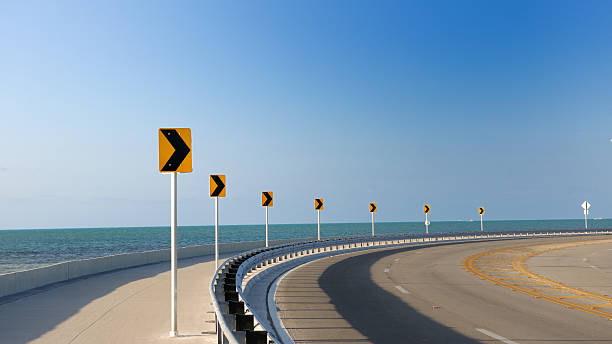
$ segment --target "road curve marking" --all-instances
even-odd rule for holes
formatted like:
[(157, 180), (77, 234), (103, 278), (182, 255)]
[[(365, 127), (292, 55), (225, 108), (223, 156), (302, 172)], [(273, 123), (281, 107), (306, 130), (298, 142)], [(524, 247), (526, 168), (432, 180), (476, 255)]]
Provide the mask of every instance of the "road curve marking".
[(397, 289), (401, 292), (405, 294), (410, 294), (410, 292), (402, 287), (398, 285), (396, 285), (395, 288)]
[[(598, 239), (600, 240), (558, 242), (546, 244), (539, 243), (501, 248), (480, 253), (466, 258), (463, 263), (465, 269), (475, 275), (498, 285), (570, 308), (601, 316), (612, 320), (612, 312), (607, 312), (598, 308), (612, 308), (612, 298), (602, 295), (567, 286), (527, 270), (524, 265), (524, 261), (532, 257), (543, 253), (566, 248), (598, 244), (611, 244), (612, 240), (608, 239)], [(519, 278), (499, 276), (498, 273), (511, 268), (523, 277)], [(587, 304), (569, 301), (587, 298), (593, 301), (604, 302), (599, 304)], [(548, 248), (538, 250), (537, 246)], [(556, 295), (551, 295), (546, 292), (551, 292)], [(480, 257), (485, 257), (481, 262)], [(490, 262), (496, 264), (486, 264)]]
[(518, 343), (513, 341), (488, 330), (480, 328), (476, 328), (476, 330), (490, 337), (498, 340), (504, 343), (509, 344), (520, 344)]
[(385, 268), (384, 271), (384, 273), (389, 273), (390, 269), (389, 268)]

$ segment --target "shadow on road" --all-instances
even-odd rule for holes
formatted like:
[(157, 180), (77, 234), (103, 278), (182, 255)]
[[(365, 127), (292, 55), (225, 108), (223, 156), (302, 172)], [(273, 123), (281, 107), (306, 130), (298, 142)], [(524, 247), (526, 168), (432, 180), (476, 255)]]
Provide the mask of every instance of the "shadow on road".
[(356, 329), (374, 343), (479, 343), (479, 342), (437, 322), (412, 308), (396, 296), (380, 288), (371, 278), (371, 267), (380, 259), (393, 254), (411, 250), (416, 248), (409, 247), (400, 249), (379, 251), (351, 257), (332, 265), (324, 271), (318, 281), (320, 286), (330, 298), (338, 313)]
[[(10, 343), (14, 344), (27, 343), (39, 338), (79, 312), (85, 306), (95, 300), (105, 296), (122, 286), (135, 281), (156, 276), (168, 271), (170, 267), (170, 262), (163, 262), (147, 265), (106, 272), (48, 285), (21, 293), (0, 298), (0, 343)], [(211, 256), (204, 256), (179, 260), (178, 267), (182, 268), (201, 263), (211, 261)], [(74, 328), (74, 337), (78, 336), (82, 328)]]

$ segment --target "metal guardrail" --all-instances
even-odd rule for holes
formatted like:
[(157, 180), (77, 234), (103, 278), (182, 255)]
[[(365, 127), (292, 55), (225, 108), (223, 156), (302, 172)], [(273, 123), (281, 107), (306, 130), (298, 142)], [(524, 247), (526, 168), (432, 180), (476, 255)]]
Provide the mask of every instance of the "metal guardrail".
[[(261, 321), (266, 315), (258, 314), (245, 297), (242, 286), (245, 277), (253, 271), (266, 265), (297, 257), (333, 251), (345, 251), (398, 245), (433, 242), (450, 241), (491, 240), (503, 239), (544, 237), (551, 236), (567, 236), (612, 234), (612, 228), (593, 231), (574, 230), (520, 231), (498, 232), (475, 232), (419, 234), (413, 233), (356, 237), (335, 238), (318, 241), (311, 241), (252, 250), (239, 254), (228, 259), (220, 265), (212, 279), (210, 287), (210, 293), (216, 314), (216, 329), (219, 344), (260, 344), (283, 343), (273, 334), (276, 333)], [(254, 330), (258, 325), (263, 330)]]

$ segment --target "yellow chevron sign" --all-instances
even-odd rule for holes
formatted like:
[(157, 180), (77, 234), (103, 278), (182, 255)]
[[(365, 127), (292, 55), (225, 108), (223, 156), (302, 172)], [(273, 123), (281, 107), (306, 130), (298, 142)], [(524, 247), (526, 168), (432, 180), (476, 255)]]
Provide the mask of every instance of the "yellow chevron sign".
[(159, 172), (174, 172), (185, 173), (192, 172), (191, 131), (189, 128), (162, 128), (158, 130), (159, 144)]
[(323, 199), (315, 199), (315, 210), (323, 210)]
[(226, 176), (224, 175), (210, 175), (210, 197), (225, 197), (226, 195)]
[(428, 205), (424, 205), (424, 213), (430, 213), (430, 206)]
[(268, 207), (272, 207), (273, 205), (273, 192), (262, 192), (262, 206)]
[(482, 207), (481, 206), (478, 210), (480, 215), (484, 214), (484, 208)]
[(368, 204), (370, 205), (370, 212), (372, 213), (376, 213), (377, 211), (377, 207), (376, 203), (372, 203)]

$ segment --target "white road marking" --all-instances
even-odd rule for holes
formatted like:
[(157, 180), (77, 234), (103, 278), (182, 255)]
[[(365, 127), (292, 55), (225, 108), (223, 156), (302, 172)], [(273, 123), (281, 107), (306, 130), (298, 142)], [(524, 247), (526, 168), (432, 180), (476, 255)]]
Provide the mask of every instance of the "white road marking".
[(388, 273), (390, 271), (389, 268), (385, 268), (384, 271), (386, 273)]
[(599, 269), (600, 268), (589, 263), (587, 263), (588, 259), (586, 258), (581, 259), (584, 260), (582, 261), (591, 268), (595, 269)]
[(395, 258), (394, 261), (397, 262), (401, 259), (399, 258)]
[(518, 343), (508, 339), (504, 337), (492, 332), (485, 329), (477, 328), (476, 329), (476, 330), (490, 337), (498, 340), (504, 343), (509, 344), (518, 344)]
[(400, 286), (395, 286), (396, 290), (397, 289), (401, 292), (405, 294), (410, 294), (410, 292), (402, 287)]

